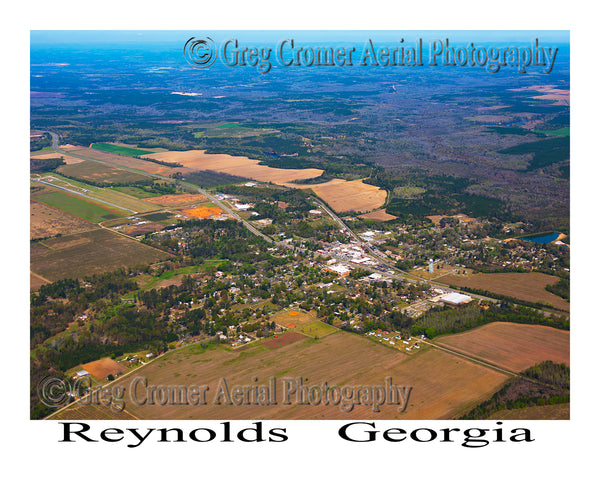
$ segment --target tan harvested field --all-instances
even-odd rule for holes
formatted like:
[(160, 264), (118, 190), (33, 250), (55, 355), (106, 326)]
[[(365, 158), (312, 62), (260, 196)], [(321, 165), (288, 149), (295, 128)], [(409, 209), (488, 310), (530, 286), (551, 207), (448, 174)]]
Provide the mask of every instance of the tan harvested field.
[(376, 211), (361, 215), (359, 216), (368, 220), (383, 221), (388, 221), (396, 219), (397, 217), (386, 212), (385, 209), (381, 209)]
[(270, 321), (274, 321), (276, 324), (284, 326), (288, 328), (292, 328), (296, 326), (305, 324), (313, 321), (316, 319), (316, 315), (312, 312), (305, 312), (297, 310), (293, 310), (291, 311), (280, 312), (271, 316)]
[(30, 267), (31, 271), (51, 281), (55, 281), (64, 278), (81, 278), (92, 275), (112, 271), (121, 267), (126, 267), (152, 263), (169, 258), (169, 254), (105, 229), (97, 229), (61, 237), (57, 237), (40, 242), (33, 242), (30, 246)]
[(133, 225), (125, 227), (119, 230), (121, 232), (127, 235), (132, 236), (136, 236), (151, 232), (156, 232), (162, 230), (166, 226), (159, 223), (151, 222), (141, 225)]
[(55, 236), (59, 234), (63, 235), (73, 233), (89, 230), (96, 228), (92, 223), (48, 205), (31, 200), (30, 203), (30, 239), (43, 238)]
[(439, 344), (450, 347), (455, 350), (481, 358), (499, 366), (515, 372), (519, 372), (545, 360), (568, 364), (570, 363), (570, 332), (540, 325), (528, 325), (499, 322), (495, 322), (463, 333), (442, 337), (435, 342)]
[(163, 206), (184, 206), (196, 203), (206, 202), (207, 198), (203, 195), (199, 194), (181, 194), (179, 195), (166, 195), (154, 197), (146, 198), (145, 201), (155, 204)]
[[(409, 356), (356, 335), (344, 332), (337, 332), (316, 341), (308, 338), (300, 339), (274, 349), (261, 344), (251, 346), (242, 350), (233, 350), (224, 346), (214, 346), (204, 349), (198, 344), (172, 352), (139, 369), (134, 376), (121, 379), (115, 385), (126, 388), (128, 399), (134, 377), (146, 378), (149, 386), (168, 385), (190, 386), (209, 385), (205, 405), (138, 405), (128, 401), (126, 411), (141, 419), (396, 419), (445, 419), (459, 416), (490, 396), (507, 380), (507, 376), (435, 349), (431, 349)], [(297, 404), (295, 396), (290, 397), (291, 405), (283, 405), (283, 377), (295, 378), (300, 376), (304, 379), (304, 385), (321, 385), (326, 381), (328, 385), (365, 386), (383, 385), (387, 376), (391, 376), (394, 385), (413, 386), (405, 412), (398, 412), (398, 405), (383, 405), (380, 412), (373, 412), (369, 405), (356, 405), (351, 412), (342, 411), (340, 406), (322, 404), (311, 406)], [(215, 405), (217, 390), (221, 379), (225, 380), (230, 390), (235, 385), (255, 385), (252, 377), (257, 377), (259, 385), (267, 385), (270, 378), (275, 377), (277, 388), (277, 405)], [(147, 390), (138, 391), (141, 400)]]
[(45, 280), (38, 275), (37, 275), (32, 272), (30, 272), (30, 291), (36, 291), (43, 285), (49, 283), (49, 282)]
[(189, 151), (172, 151), (147, 155), (146, 157), (162, 161), (178, 163), (188, 168), (196, 170), (210, 170), (243, 177), (265, 182), (280, 184), (297, 180), (317, 177), (322, 174), (323, 170), (311, 168), (303, 169), (285, 169), (273, 168), (263, 165), (259, 165), (259, 161), (242, 156), (233, 156), (225, 154), (208, 154), (203, 150), (193, 150)]
[(484, 290), (501, 295), (505, 295), (525, 301), (532, 302), (543, 302), (551, 305), (556, 308), (567, 311), (570, 311), (570, 304), (564, 299), (546, 290), (545, 286), (549, 284), (556, 284), (560, 279), (558, 277), (537, 272), (529, 272), (525, 273), (477, 273), (472, 275), (462, 276), (451, 275), (439, 278), (438, 281), (459, 287), (466, 287)]
[(35, 155), (35, 152), (31, 152), (31, 156), (37, 159), (62, 158), (64, 162), (68, 165), (80, 163), (84, 161), (84, 160), (74, 157), (67, 155), (61, 154), (56, 152), (39, 154)]
[(553, 100), (555, 105), (570, 105), (570, 90), (554, 88), (557, 86), (555, 85), (538, 85), (532, 86), (519, 88), (515, 89), (508, 89), (511, 91), (533, 91), (538, 92), (543, 94), (541, 95), (531, 97), (537, 99), (549, 100)]
[(102, 379), (107, 377), (109, 374), (115, 376), (124, 372), (128, 370), (126, 368), (110, 358), (107, 357), (102, 359), (90, 362), (82, 365), (82, 368), (98, 379)]
[(52, 420), (123, 420), (135, 420), (136, 418), (125, 411), (119, 412), (106, 407), (93, 405), (83, 405), (79, 403), (68, 409), (64, 410), (52, 417)]
[(493, 413), (488, 419), (493, 420), (566, 420), (570, 419), (570, 403), (564, 404), (546, 405), (540, 406), (528, 407), (512, 410), (501, 410)]
[(171, 167), (158, 164), (148, 161), (141, 160), (136, 158), (106, 152), (90, 148), (79, 147), (71, 151), (72, 153), (109, 163), (116, 166), (121, 166), (135, 169), (152, 174), (158, 174), (166, 176), (169, 176), (176, 172), (188, 173), (192, 170), (188, 168)]
[(309, 185), (286, 184), (286, 186), (296, 188), (309, 188), (313, 190), (315, 194), (327, 202), (331, 208), (337, 212), (366, 212), (380, 207), (385, 203), (387, 192), (376, 186), (367, 184), (360, 180), (347, 181), (340, 179), (334, 179), (325, 183)]
[(81, 180), (86, 181), (105, 183), (125, 183), (149, 180), (146, 175), (135, 173), (116, 167), (109, 166), (95, 161), (87, 160), (79, 163), (64, 165), (57, 168), (56, 171), (61, 174)]

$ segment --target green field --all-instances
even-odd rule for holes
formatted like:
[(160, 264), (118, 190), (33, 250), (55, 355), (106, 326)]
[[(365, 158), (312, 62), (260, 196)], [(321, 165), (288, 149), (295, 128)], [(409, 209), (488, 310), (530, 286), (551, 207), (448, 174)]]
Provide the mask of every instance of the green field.
[(105, 143), (100, 142), (98, 143), (93, 143), (91, 148), (103, 151), (127, 156), (136, 156), (147, 155), (155, 152), (145, 150), (141, 150), (136, 148), (127, 147)]
[(64, 278), (82, 278), (96, 274), (113, 271), (119, 268), (153, 263), (170, 257), (169, 254), (105, 229), (96, 230), (58, 237), (39, 242), (32, 242), (30, 249), (30, 267), (33, 272), (51, 281), (55, 281)]
[(52, 192), (38, 195), (35, 195), (34, 199), (40, 202), (54, 207), (94, 223), (98, 223), (107, 220), (119, 218), (121, 215), (113, 211), (108, 210), (82, 198), (80, 198), (60, 192)]
[(565, 127), (556, 130), (540, 131), (536, 131), (537, 133), (541, 133), (547, 135), (559, 136), (570, 135), (570, 127)]
[(140, 199), (149, 198), (162, 195), (160, 193), (154, 192), (148, 192), (140, 188), (132, 186), (116, 186), (111, 188), (112, 190)]
[(337, 328), (319, 321), (316, 321), (299, 327), (298, 326), (295, 330), (313, 338), (320, 338), (325, 336), (338, 330)]
[[(121, 210), (120, 214), (130, 215), (134, 212), (147, 212), (157, 210), (158, 207), (154, 204), (148, 203), (139, 198), (121, 192), (113, 188), (107, 188), (94, 186), (81, 181), (65, 178), (59, 175), (54, 173), (43, 176), (45, 181), (59, 187), (65, 188), (74, 192), (73, 195), (79, 193), (90, 197), (89, 201), (97, 200), (101, 206), (108, 209), (115, 210)], [(108, 202), (109, 206), (103, 203)]]

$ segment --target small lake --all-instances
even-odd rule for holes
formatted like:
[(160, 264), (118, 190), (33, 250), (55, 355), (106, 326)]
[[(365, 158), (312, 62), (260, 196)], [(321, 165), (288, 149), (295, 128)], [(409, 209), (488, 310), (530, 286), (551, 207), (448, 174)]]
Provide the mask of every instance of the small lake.
[(520, 237), (519, 240), (522, 240), (537, 243), (545, 244), (550, 243), (556, 240), (559, 236), (561, 232), (553, 232), (549, 233), (546, 233), (538, 235), (534, 235), (525, 237)]

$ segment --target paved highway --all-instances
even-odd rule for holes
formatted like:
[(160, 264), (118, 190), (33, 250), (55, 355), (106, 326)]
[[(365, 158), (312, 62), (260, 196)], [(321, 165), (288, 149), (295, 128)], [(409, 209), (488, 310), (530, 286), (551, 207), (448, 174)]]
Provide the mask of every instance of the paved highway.
[[(58, 153), (105, 164), (135, 173), (141, 174), (165, 181), (174, 182), (186, 187), (188, 190), (195, 191), (205, 196), (234, 218), (242, 223), (252, 233), (262, 238), (269, 243), (288, 249), (295, 249), (300, 252), (304, 253), (305, 249), (293, 246), (285, 242), (277, 241), (266, 235), (240, 216), (223, 202), (202, 188), (187, 182), (156, 174), (151, 174), (147, 172), (113, 163), (63, 151), (58, 147), (58, 135), (53, 132), (47, 131), (52, 137), (52, 148)], [(444, 284), (431, 280), (424, 279), (408, 272), (398, 269), (393, 262), (389, 261), (385, 255), (373, 246), (368, 245), (370, 249), (380, 262), (390, 269), (395, 273), (383, 272), (378, 269), (362, 265), (359, 267), (374, 272), (379, 273), (392, 279), (402, 280), (417, 283), (424, 283), (453, 292), (464, 293), (477, 299), (499, 304), (500, 300), (451, 288)], [(311, 197), (335, 222), (360, 244), (365, 244), (336, 214), (319, 199), (315, 197)], [(536, 309), (548, 317), (551, 313), (540, 309)], [(339, 259), (344, 260), (338, 256), (331, 255)]]

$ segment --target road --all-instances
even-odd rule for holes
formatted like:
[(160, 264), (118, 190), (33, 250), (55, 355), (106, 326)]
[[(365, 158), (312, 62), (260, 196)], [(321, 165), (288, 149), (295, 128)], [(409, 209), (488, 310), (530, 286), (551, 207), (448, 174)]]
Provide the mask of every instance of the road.
[[(87, 198), (96, 202), (100, 202), (121, 210), (123, 210), (133, 213), (131, 214), (136, 214), (140, 212), (138, 212), (109, 202), (95, 197), (90, 196), (78, 191), (69, 189), (68, 188), (53, 184), (53, 183), (45, 181), (40, 178), (34, 178), (32, 180), (70, 193)], [(53, 178), (51, 177), (43, 177), (46, 178)]]
[[(152, 174), (147, 172), (113, 163), (63, 151), (58, 147), (58, 136), (55, 132), (45, 131), (52, 136), (52, 148), (58, 153), (100, 163), (165, 181), (176, 183), (185, 187), (189, 190), (200, 193), (205, 196), (234, 218), (242, 223), (252, 233), (262, 238), (269, 243), (274, 244), (283, 248), (305, 252), (303, 248), (295, 247), (285, 242), (277, 241), (266, 235), (240, 216), (223, 202), (202, 188), (187, 182), (156, 174)], [(397, 268), (394, 263), (388, 260), (386, 255), (371, 245), (367, 246), (382, 264), (391, 269), (395, 273), (384, 272), (380, 270), (364, 266), (359, 267), (373, 272), (380, 273), (392, 279), (402, 280), (417, 283), (425, 283), (432, 286), (442, 288), (447, 291), (467, 294), (473, 298), (498, 304), (500, 300), (451, 288), (443, 283), (425, 279)], [(311, 197), (334, 221), (342, 229), (346, 230), (350, 236), (360, 244), (365, 244), (336, 214), (319, 199), (315, 197)], [(544, 310), (531, 307), (547, 316), (552, 314)]]

